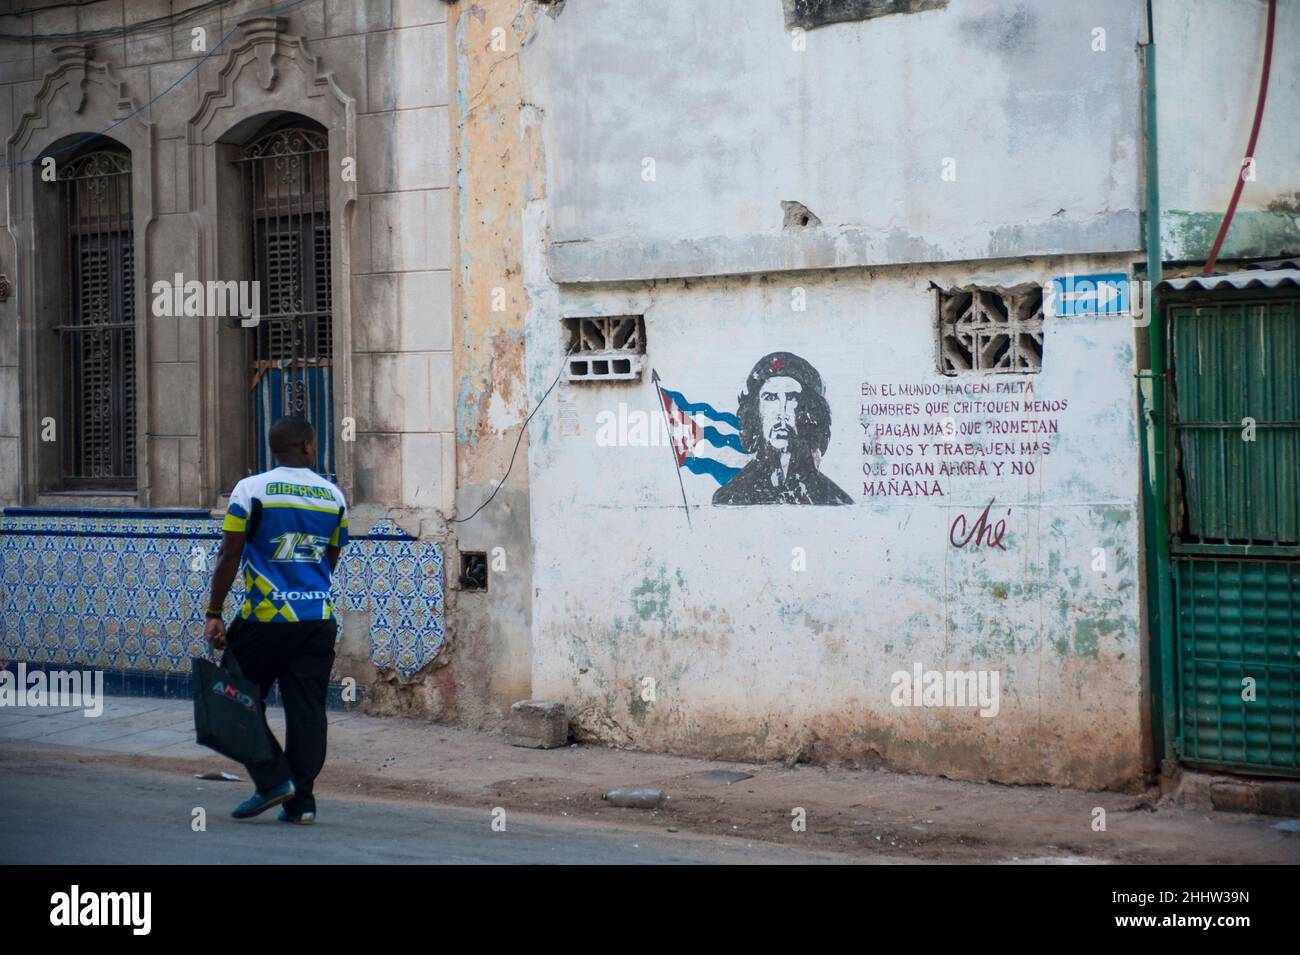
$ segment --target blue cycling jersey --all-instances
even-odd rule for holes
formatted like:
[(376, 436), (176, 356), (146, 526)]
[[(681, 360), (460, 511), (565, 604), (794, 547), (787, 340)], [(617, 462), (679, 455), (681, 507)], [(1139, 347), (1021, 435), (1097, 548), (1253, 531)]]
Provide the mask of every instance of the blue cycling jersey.
[(239, 616), (265, 622), (331, 619), (333, 612), (330, 568), (327, 556), (327, 546), (344, 547), (348, 538), (347, 504), (340, 488), (307, 468), (280, 467), (240, 480), (233, 491), (222, 529), (247, 533), (242, 558), (246, 597)]

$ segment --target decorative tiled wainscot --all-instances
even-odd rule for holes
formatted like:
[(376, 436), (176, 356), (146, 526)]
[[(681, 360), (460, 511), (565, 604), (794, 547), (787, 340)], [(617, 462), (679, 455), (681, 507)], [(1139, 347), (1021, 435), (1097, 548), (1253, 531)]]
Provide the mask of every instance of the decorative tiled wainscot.
[[(105, 670), (110, 691), (147, 695), (187, 695), (191, 657), (204, 653), (202, 633), (212, 560), (220, 542), (220, 521), (204, 510), (79, 510), (12, 507), (0, 514), (0, 662), (91, 667)], [(352, 537), (335, 575), (335, 602), (345, 619), (369, 620), (371, 661), (379, 670), (396, 670), (404, 682), (439, 655), (444, 645), (444, 556), (438, 543), (416, 539), (385, 519), (366, 533)], [(242, 579), (237, 579), (226, 608), (242, 604)]]

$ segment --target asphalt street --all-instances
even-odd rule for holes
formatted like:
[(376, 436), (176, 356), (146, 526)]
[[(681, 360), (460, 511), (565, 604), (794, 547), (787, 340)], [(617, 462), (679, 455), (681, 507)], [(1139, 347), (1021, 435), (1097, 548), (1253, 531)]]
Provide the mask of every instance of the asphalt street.
[[(505, 831), (493, 831), (493, 805), (479, 811), (435, 804), (358, 798), (318, 797), (320, 817), (316, 826), (300, 827), (277, 822), (274, 809), (252, 820), (235, 821), (228, 811), (252, 791), (249, 784), (200, 780), (179, 774), (80, 763), (73, 757), (0, 754), (0, 864), (513, 864), (755, 864), (865, 861), (728, 839), (602, 826), (515, 812), (503, 805)], [(205, 809), (206, 831), (193, 830), (196, 808)]]

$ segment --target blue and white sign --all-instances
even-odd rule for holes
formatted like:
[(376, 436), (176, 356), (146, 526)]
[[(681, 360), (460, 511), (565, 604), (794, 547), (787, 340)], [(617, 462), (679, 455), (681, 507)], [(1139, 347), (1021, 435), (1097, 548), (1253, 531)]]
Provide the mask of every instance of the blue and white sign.
[(1045, 311), (1058, 317), (1094, 315), (1120, 315), (1130, 312), (1129, 277), (1122, 273), (1078, 275), (1071, 274), (1053, 279), (1048, 294), (1049, 302), (1045, 303)]

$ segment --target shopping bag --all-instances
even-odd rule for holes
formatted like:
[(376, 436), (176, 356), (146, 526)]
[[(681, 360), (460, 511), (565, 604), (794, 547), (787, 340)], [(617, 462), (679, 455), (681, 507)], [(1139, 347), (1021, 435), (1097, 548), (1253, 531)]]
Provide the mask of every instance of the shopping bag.
[(271, 761), (273, 755), (267, 735), (258, 686), (244, 677), (233, 654), (225, 653), (222, 666), (202, 657), (192, 657), (192, 680), (193, 684), (196, 742), (247, 766), (257, 765)]

